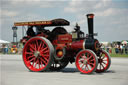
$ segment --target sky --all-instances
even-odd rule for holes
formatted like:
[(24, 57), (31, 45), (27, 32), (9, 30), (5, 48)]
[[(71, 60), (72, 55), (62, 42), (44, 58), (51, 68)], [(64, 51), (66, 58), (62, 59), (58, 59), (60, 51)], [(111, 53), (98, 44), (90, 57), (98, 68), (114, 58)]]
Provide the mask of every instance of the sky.
[[(14, 22), (27, 21), (50, 20), (58, 18), (63, 18), (69, 21), (70, 22), (70, 26), (67, 26), (65, 27), (67, 31), (71, 32), (73, 29), (76, 23), (78, 23), (80, 26), (82, 31), (86, 34), (88, 34), (87, 18), (86, 15), (90, 13), (91, 13), (95, 14), (94, 21), (94, 32), (99, 34), (97, 35), (99, 36), (94, 36), (101, 42), (110, 42), (115, 41), (128, 40), (128, 0), (1, 0), (0, 3), (0, 39), (10, 41), (10, 43), (13, 39), (13, 34), (12, 27), (14, 24)], [(17, 31), (18, 33), (18, 39), (19, 41), (22, 37), (22, 28), (20, 27), (19, 26)], [(53, 29), (54, 27), (50, 28), (47, 29)]]

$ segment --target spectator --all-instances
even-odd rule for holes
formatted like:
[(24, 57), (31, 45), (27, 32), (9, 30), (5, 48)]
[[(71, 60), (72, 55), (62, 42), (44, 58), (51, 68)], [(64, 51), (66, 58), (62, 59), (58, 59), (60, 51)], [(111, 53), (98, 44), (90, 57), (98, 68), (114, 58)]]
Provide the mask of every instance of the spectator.
[(107, 52), (109, 52), (109, 47), (107, 45)]
[(120, 47), (120, 51), (122, 55), (123, 53), (123, 45), (121, 43)]
[(101, 47), (104, 51), (105, 50), (105, 46), (102, 44), (101, 43)]
[(109, 46), (109, 53), (112, 53), (112, 48), (113, 47)]
[(119, 45), (116, 45), (115, 48), (115, 53), (118, 54), (119, 52), (119, 48), (118, 50)]
[(126, 55), (128, 52), (128, 45), (126, 45), (124, 46), (125, 52)]
[(120, 54), (121, 52), (121, 45), (118, 46), (119, 52)]
[(4, 54), (8, 54), (8, 47), (9, 46), (5, 45), (4, 50)]

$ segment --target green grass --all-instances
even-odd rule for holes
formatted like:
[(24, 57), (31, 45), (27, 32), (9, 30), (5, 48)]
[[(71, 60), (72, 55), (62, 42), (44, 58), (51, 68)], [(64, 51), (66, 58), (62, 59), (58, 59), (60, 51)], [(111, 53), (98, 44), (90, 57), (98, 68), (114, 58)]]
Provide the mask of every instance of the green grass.
[(125, 54), (117, 54), (113, 53), (109, 55), (112, 57), (128, 57), (128, 53), (127, 55)]
[(115, 50), (116, 49), (112, 48), (112, 53), (109, 55), (112, 57), (127, 57), (128, 59), (128, 54), (122, 53), (124, 54), (117, 54), (116, 55)]

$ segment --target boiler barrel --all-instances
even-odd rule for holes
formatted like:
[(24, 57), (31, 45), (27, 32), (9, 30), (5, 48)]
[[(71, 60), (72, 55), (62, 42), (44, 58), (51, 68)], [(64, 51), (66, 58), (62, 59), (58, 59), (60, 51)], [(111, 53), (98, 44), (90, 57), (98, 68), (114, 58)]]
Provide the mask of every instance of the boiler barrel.
[(88, 38), (90, 39), (79, 40), (81, 41), (75, 41), (70, 44), (71, 45), (67, 47), (70, 47), (68, 48), (73, 50), (86, 49), (90, 49), (96, 51), (98, 50), (99, 46), (100, 45), (98, 40), (96, 39), (92, 39)]
[(83, 49), (85, 48), (84, 41), (85, 40), (81, 40), (79, 41), (75, 41), (71, 43), (70, 48), (74, 50)]

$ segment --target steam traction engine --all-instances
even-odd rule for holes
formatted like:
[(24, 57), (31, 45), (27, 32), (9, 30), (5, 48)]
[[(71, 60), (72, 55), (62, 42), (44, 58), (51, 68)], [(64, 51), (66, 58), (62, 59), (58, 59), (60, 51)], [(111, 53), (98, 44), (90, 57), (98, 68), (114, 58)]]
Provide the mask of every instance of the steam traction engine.
[[(88, 28), (89, 34), (85, 37), (84, 38), (84, 33), (80, 30), (80, 26), (78, 26), (78, 23), (74, 29), (75, 31), (71, 33), (68, 33), (64, 27), (62, 27), (70, 24), (67, 20), (63, 19), (56, 19), (48, 21), (43, 21), (23, 22), (18, 22), (14, 23), (14, 25), (15, 27), (20, 26), (27, 26), (28, 28), (27, 33), (26, 31), (27, 36), (24, 36), (21, 41), (22, 42), (24, 43), (23, 54), (23, 59), (24, 63), (29, 70), (37, 72), (50, 70), (55, 71), (60, 70), (64, 68), (68, 65), (69, 61), (71, 63), (75, 62), (77, 69), (82, 73), (88, 74), (94, 72), (94, 71), (99, 72), (103, 72), (107, 70), (110, 67), (111, 61), (109, 54), (100, 48), (101, 46), (98, 40), (94, 38), (93, 27), (93, 20), (94, 14), (88, 14), (87, 16), (88, 24)], [(49, 27), (51, 26), (56, 26), (52, 31), (46, 30), (45, 27)], [(37, 30), (35, 31), (34, 32), (34, 27)]]

